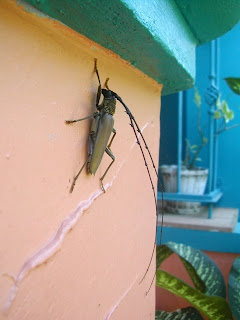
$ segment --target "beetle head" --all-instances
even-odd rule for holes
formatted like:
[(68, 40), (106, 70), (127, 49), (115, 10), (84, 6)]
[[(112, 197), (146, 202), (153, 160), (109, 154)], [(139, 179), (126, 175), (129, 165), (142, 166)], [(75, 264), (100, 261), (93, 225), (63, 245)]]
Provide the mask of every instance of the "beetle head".
[(102, 93), (105, 99), (113, 99), (114, 97), (114, 96), (111, 90), (103, 89), (102, 88)]

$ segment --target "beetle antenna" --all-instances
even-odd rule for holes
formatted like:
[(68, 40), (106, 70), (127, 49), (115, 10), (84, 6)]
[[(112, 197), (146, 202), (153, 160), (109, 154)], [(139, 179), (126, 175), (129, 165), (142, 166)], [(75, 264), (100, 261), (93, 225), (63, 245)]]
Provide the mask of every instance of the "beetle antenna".
[(143, 151), (143, 149), (138, 138), (137, 133), (138, 130), (136, 130), (133, 120), (133, 116), (129, 109), (128, 108), (124, 103), (121, 98), (117, 95), (116, 96), (117, 100), (119, 100), (123, 105), (126, 110), (127, 115), (128, 114), (130, 121), (130, 125), (132, 128), (134, 132), (137, 142), (138, 146), (139, 145), (144, 161), (148, 174), (151, 184), (153, 191), (154, 199), (156, 205), (157, 203), (156, 192), (154, 187), (152, 179), (150, 173), (147, 163), (145, 155)]
[(133, 120), (137, 128), (137, 130), (139, 133), (144, 143), (145, 147), (147, 150), (151, 160), (154, 170), (158, 178), (158, 173), (155, 165), (151, 154), (146, 142), (143, 135), (142, 134), (142, 133), (134, 117), (133, 116)]
[[(124, 106), (125, 110), (128, 115), (130, 120), (130, 124), (134, 132), (136, 139), (141, 151), (151, 184), (153, 192), (154, 199), (156, 210), (156, 222), (155, 239), (153, 248), (150, 260), (147, 268), (139, 284), (141, 284), (149, 270), (150, 267), (154, 256), (156, 246), (157, 236), (158, 215), (157, 208), (157, 200), (156, 193), (150, 173), (146, 160), (143, 150), (137, 135), (137, 132), (139, 132), (144, 142), (146, 149), (147, 149), (151, 159), (153, 166), (153, 167), (158, 178), (158, 174), (152, 157), (148, 147), (139, 127), (130, 110), (129, 109), (119, 96), (115, 93), (114, 94), (115, 96), (118, 101)], [(163, 216), (163, 192), (162, 195), (162, 206), (161, 204), (162, 210), (162, 222), (160, 236), (160, 243), (161, 245), (162, 237)], [(155, 273), (154, 272), (154, 277), (152, 281), (149, 289), (146, 294), (148, 294), (149, 291), (153, 283), (155, 277)], [(136, 129), (135, 127), (136, 124)]]
[(158, 173), (153, 159), (147, 144), (145, 139), (134, 117), (129, 109), (119, 96), (115, 93), (114, 93), (116, 98), (124, 107), (126, 111), (130, 118), (131, 115), (131, 118), (135, 125), (136, 125), (137, 131), (140, 135), (144, 143), (145, 147), (147, 150), (151, 160), (152, 164), (153, 167), (156, 175), (158, 178)]
[[(160, 246), (162, 243), (163, 226), (164, 214), (163, 197), (163, 189), (162, 184), (160, 184), (161, 198), (161, 220), (160, 237)], [(147, 290), (146, 294), (147, 296), (153, 284), (154, 280), (156, 276), (156, 273), (157, 269), (155, 272), (152, 280), (148, 290)], [(157, 212), (157, 218), (156, 229), (156, 233), (155, 246), (157, 242), (157, 234), (158, 218), (158, 214)], [(156, 209), (157, 211), (157, 208)]]
[[(150, 157), (154, 169), (157, 176), (158, 178), (158, 173), (149, 149), (146, 142), (136, 121), (128, 107), (126, 105), (119, 96), (115, 93), (114, 94), (115, 96), (118, 101), (124, 106), (125, 110), (128, 115), (130, 119), (131, 124), (130, 124), (133, 129), (138, 144), (141, 150), (141, 151), (148, 173), (152, 187), (153, 192), (154, 196), (154, 200), (156, 207), (156, 222), (155, 239), (151, 257), (147, 268), (146, 271), (139, 284), (143, 281), (146, 275), (149, 270), (152, 260), (154, 256), (157, 240), (157, 232), (158, 220), (157, 201), (156, 194), (147, 164), (146, 163), (146, 159), (139, 141), (137, 134), (137, 132), (139, 132)], [(163, 205), (163, 188), (161, 184), (160, 183), (161, 199), (161, 213), (162, 219), (161, 223), (160, 236), (160, 245), (162, 244), (163, 224), (163, 219), (164, 214)], [(156, 270), (155, 272), (151, 284), (146, 294), (147, 295), (151, 288), (154, 281), (156, 274)], [(137, 131), (135, 128), (134, 123), (136, 125)]]

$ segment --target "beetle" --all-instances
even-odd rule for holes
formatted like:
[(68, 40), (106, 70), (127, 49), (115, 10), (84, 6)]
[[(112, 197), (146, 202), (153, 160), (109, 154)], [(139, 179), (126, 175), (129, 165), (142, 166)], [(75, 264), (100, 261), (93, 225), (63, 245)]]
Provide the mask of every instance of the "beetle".
[[(155, 190), (150, 173), (143, 150), (137, 135), (137, 131), (141, 136), (146, 148), (150, 156), (156, 175), (158, 175), (153, 159), (145, 140), (137, 123), (131, 112), (118, 94), (109, 89), (108, 84), (109, 77), (106, 81), (105, 84), (106, 89), (102, 88), (99, 73), (97, 67), (97, 61), (95, 58), (95, 65), (94, 69), (97, 75), (99, 83), (96, 101), (96, 109), (98, 110), (91, 115), (86, 117), (74, 120), (66, 120), (65, 123), (70, 124), (88, 119), (92, 119), (89, 137), (88, 156), (86, 161), (74, 178), (69, 192), (72, 193), (77, 179), (86, 165), (87, 169), (87, 174), (95, 174), (101, 162), (104, 152), (105, 152), (113, 159), (100, 179), (101, 187), (104, 192), (103, 180), (115, 160), (115, 158), (111, 150), (111, 146), (116, 134), (116, 131), (113, 126), (114, 124), (114, 120), (113, 116), (116, 109), (116, 100), (118, 100), (123, 106), (130, 120), (130, 125), (134, 132), (138, 144), (141, 150), (145, 165), (147, 169), (148, 173), (154, 193), (154, 198), (156, 203)], [(101, 94), (104, 96), (103, 100), (101, 104), (99, 104)], [(109, 143), (108, 142), (112, 133), (114, 133)]]
[[(158, 173), (149, 149), (140, 129), (135, 119), (130, 110), (119, 95), (113, 91), (109, 89), (108, 84), (109, 77), (107, 79), (104, 86), (107, 89), (101, 87), (101, 82), (97, 66), (97, 59), (95, 59), (94, 72), (95, 70), (99, 83), (96, 100), (96, 107), (97, 111), (86, 117), (74, 120), (66, 120), (65, 123), (70, 124), (88, 119), (92, 119), (89, 137), (88, 152), (88, 156), (86, 161), (82, 166), (77, 174), (74, 178), (69, 192), (72, 193), (77, 180), (85, 166), (87, 167), (87, 174), (95, 174), (101, 162), (101, 161), (105, 151), (112, 160), (111, 162), (100, 179), (101, 189), (105, 192), (103, 181), (107, 173), (115, 161), (115, 158), (111, 150), (112, 143), (116, 135), (116, 131), (114, 128), (114, 120), (113, 116), (116, 109), (116, 101), (119, 101), (123, 106), (130, 120), (130, 125), (132, 128), (138, 145), (139, 145), (144, 162), (147, 170), (153, 193), (155, 205), (156, 205), (156, 229), (157, 227), (157, 200), (156, 193), (150, 172), (143, 149), (138, 137), (139, 134), (150, 157), (152, 165), (158, 178)], [(149, 269), (155, 252), (157, 231), (155, 237), (154, 245), (149, 264), (143, 277), (140, 283), (143, 281)], [(103, 95), (103, 100), (101, 104), (99, 103), (101, 95)], [(162, 229), (161, 227), (160, 241), (161, 243)], [(110, 140), (111, 134), (113, 134), (111, 138)], [(163, 197), (162, 202), (163, 204)]]
[[(88, 152), (88, 156), (86, 161), (81, 168), (76, 176), (75, 176), (70, 189), (70, 193), (72, 193), (76, 182), (84, 167), (87, 166), (87, 174), (95, 174), (101, 162), (104, 152), (105, 152), (111, 157), (112, 161), (107, 168), (103, 175), (100, 179), (102, 191), (106, 192), (103, 185), (103, 180), (112, 165), (115, 160), (115, 158), (110, 148), (116, 134), (116, 130), (113, 128), (114, 122), (113, 116), (115, 112), (116, 108), (116, 99), (113, 92), (109, 89), (107, 83), (108, 79), (106, 80), (105, 85), (108, 89), (102, 89), (101, 83), (97, 67), (97, 62), (95, 58), (95, 71), (98, 77), (99, 85), (96, 100), (96, 109), (98, 110), (91, 115), (80, 119), (74, 120), (66, 120), (65, 123), (68, 124), (88, 119), (92, 119), (89, 137)], [(101, 104), (99, 104), (101, 94), (103, 94), (104, 98)], [(113, 132), (113, 135), (109, 143), (108, 142), (110, 137)]]

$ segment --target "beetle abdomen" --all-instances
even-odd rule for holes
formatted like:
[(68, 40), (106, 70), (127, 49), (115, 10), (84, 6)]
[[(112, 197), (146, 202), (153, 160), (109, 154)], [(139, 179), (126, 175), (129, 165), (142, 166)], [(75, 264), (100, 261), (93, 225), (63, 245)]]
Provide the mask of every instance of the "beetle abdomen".
[(111, 114), (105, 113), (100, 119), (99, 121), (96, 139), (95, 142), (93, 152), (89, 166), (89, 173), (94, 174), (97, 170), (99, 166), (106, 148), (111, 134), (113, 129), (114, 120)]

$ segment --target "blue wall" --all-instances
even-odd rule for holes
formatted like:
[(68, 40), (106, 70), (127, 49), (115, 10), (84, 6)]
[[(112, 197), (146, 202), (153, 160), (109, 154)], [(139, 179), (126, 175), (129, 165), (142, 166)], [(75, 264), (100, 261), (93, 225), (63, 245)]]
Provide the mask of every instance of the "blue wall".
[[(218, 136), (219, 141), (218, 154), (218, 176), (217, 183), (222, 189), (224, 194), (217, 206), (226, 207), (240, 208), (240, 127), (223, 133)], [(240, 23), (235, 28), (225, 35), (220, 38), (219, 83), (220, 90), (222, 94), (222, 98), (227, 100), (230, 107), (234, 110), (235, 118), (230, 124), (240, 123), (240, 96), (231, 93), (223, 78), (231, 76), (240, 77)], [(169, 163), (176, 163), (177, 145), (177, 96), (173, 95), (164, 97), (162, 102), (161, 129), (160, 164)], [(208, 133), (208, 118), (207, 105), (204, 100), (204, 94), (206, 89), (209, 85), (209, 79), (208, 79), (210, 64), (210, 44), (198, 47), (197, 52), (196, 71), (196, 85), (202, 97), (202, 126), (207, 136)], [(199, 139), (196, 128), (196, 121), (197, 109), (194, 104), (194, 90), (192, 89), (185, 92), (184, 111), (184, 136), (188, 138), (192, 144), (198, 143)], [(208, 146), (201, 154), (202, 162), (197, 163), (200, 166), (208, 166)]]
[(177, 146), (177, 136), (176, 132), (177, 128), (177, 110), (178, 94), (174, 94), (162, 97), (161, 117), (160, 122), (161, 120), (160, 154), (160, 158), (161, 164), (172, 164), (177, 162), (177, 152), (176, 154)]

